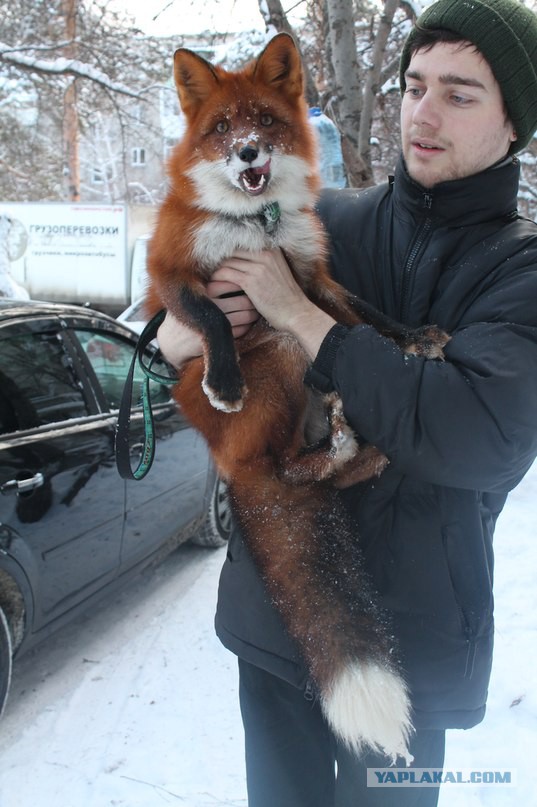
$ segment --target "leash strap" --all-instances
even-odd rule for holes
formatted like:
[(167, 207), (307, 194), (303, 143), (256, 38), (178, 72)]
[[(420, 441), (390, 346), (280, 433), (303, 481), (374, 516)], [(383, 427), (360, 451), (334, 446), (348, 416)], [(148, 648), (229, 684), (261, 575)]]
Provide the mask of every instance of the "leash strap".
[[(150, 469), (153, 462), (155, 451), (155, 445), (154, 424), (150, 391), (150, 379), (161, 384), (174, 385), (178, 380), (155, 372), (152, 368), (153, 363), (160, 354), (158, 351), (153, 354), (149, 362), (145, 363), (145, 351), (148, 345), (157, 334), (158, 329), (166, 314), (165, 310), (161, 310), (147, 323), (138, 340), (126, 380), (121, 399), (116, 430), (115, 445), (116, 466), (121, 477), (128, 480), (139, 480), (144, 478)], [(133, 388), (135, 371), (138, 365), (144, 373), (141, 394), (144, 429), (144, 440), (142, 454), (138, 465), (133, 472), (131, 465), (129, 439)]]

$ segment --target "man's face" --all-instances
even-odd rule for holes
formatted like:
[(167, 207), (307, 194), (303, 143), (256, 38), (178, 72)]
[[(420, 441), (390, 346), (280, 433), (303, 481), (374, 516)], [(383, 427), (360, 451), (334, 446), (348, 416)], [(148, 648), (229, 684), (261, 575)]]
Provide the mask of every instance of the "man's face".
[(460, 43), (437, 43), (429, 51), (419, 50), (413, 55), (406, 73), (406, 90), (403, 98), (401, 114), (402, 146), (409, 176), (428, 189), (443, 181), (466, 177), (484, 170), (505, 156), (516, 137), (512, 124), (506, 118), (500, 89), (487, 62), (472, 46), (461, 48)]

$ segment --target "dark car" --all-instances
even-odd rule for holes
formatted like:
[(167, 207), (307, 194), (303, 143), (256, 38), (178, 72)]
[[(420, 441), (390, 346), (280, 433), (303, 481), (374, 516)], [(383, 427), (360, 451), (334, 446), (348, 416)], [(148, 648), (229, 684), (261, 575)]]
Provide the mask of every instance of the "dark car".
[[(204, 440), (188, 425), (170, 396), (169, 387), (151, 381), (157, 452), (151, 471), (142, 482), (124, 482), (115, 465), (114, 443), (117, 414), (125, 379), (136, 345), (136, 334), (119, 322), (89, 309), (54, 304), (0, 301), (0, 714), (8, 694), (13, 654), (20, 654), (146, 563), (188, 539), (209, 547), (225, 544), (231, 524), (225, 485), (216, 477)], [(131, 415), (131, 446), (133, 467), (137, 465), (143, 444), (143, 413), (137, 403), (142, 377), (136, 374)], [(152, 367), (166, 374), (166, 369), (158, 357)]]

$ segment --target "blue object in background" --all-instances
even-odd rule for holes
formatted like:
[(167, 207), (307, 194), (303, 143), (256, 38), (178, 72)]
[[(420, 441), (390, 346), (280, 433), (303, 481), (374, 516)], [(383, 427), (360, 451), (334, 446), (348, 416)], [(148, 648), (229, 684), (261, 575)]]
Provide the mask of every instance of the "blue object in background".
[(311, 107), (309, 111), (309, 120), (317, 133), (319, 145), (320, 170), (323, 186), (337, 188), (345, 187), (346, 179), (342, 154), (340, 133), (334, 122), (317, 107)]

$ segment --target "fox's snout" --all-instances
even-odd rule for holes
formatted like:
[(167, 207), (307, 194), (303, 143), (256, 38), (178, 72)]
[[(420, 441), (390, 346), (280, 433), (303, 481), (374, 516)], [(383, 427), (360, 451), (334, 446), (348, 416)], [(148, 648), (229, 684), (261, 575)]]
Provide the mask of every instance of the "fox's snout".
[(237, 141), (233, 148), (233, 156), (229, 164), (232, 173), (231, 182), (250, 196), (257, 196), (262, 194), (267, 190), (271, 177), (271, 165), (270, 150), (258, 145), (255, 140), (250, 139), (246, 141)]
[(241, 147), (238, 153), (240, 160), (250, 164), (256, 160), (259, 155), (259, 150), (257, 147), (248, 144)]

